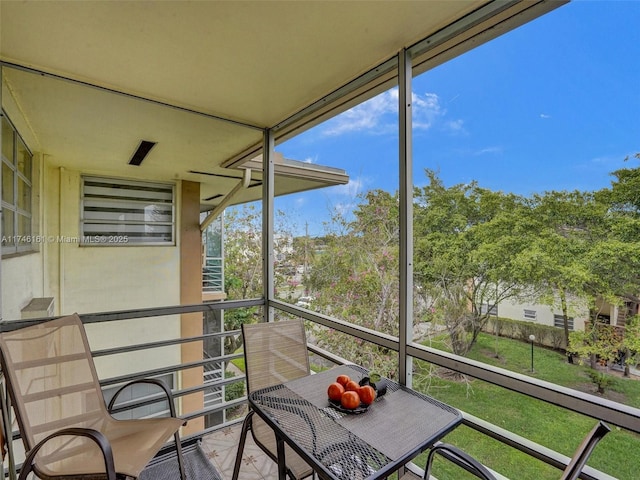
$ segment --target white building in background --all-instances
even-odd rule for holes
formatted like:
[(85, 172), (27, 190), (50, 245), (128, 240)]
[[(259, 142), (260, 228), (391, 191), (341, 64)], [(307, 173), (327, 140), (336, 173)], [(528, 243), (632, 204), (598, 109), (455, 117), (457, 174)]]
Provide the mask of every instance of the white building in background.
[[(564, 319), (562, 309), (557, 305), (552, 306), (547, 304), (520, 302), (512, 299), (500, 303), (494, 307), (486, 306), (486, 308), (491, 308), (491, 315), (521, 321), (560, 328), (564, 328)], [(598, 320), (607, 324), (624, 327), (627, 318), (638, 313), (639, 304), (633, 301), (627, 301), (618, 306), (602, 301), (598, 301), (596, 307)], [(568, 310), (569, 314), (568, 322), (569, 330), (585, 330), (585, 324), (591, 321), (591, 313), (585, 301), (574, 299), (569, 300)]]

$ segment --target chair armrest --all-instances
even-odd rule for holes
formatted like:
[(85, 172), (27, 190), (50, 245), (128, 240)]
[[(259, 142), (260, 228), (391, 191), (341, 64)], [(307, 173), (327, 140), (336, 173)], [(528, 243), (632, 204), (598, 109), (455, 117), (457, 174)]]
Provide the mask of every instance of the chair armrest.
[(106, 476), (107, 480), (116, 480), (116, 473), (112, 449), (109, 441), (105, 435), (98, 431), (93, 429), (73, 427), (60, 430), (48, 436), (37, 444), (34, 448), (29, 451), (20, 471), (19, 480), (26, 480), (27, 476), (33, 469), (33, 460), (40, 449), (51, 439), (61, 436), (82, 436), (90, 439), (97, 444), (101, 451), (104, 459)]
[(424, 479), (429, 480), (430, 476), (431, 466), (435, 453), (439, 454), (448, 460), (458, 465), (462, 468), (473, 474), (477, 477), (486, 480), (496, 480), (496, 477), (483, 465), (465, 452), (450, 444), (443, 443), (439, 443), (432, 447), (428, 456)]
[(173, 396), (171, 392), (164, 382), (157, 379), (141, 379), (137, 380), (134, 380), (125, 384), (116, 391), (108, 405), (108, 411), (111, 412), (118, 397), (123, 390), (130, 386), (135, 384), (142, 383), (152, 384), (157, 386), (161, 388), (164, 393), (169, 404), (170, 413), (171, 417), (177, 418), (175, 407), (173, 400)]

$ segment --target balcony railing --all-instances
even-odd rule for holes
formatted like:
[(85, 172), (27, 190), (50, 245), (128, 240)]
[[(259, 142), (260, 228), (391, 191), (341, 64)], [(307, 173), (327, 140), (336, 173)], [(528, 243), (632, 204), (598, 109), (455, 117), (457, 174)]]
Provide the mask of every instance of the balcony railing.
[(203, 292), (224, 292), (224, 283), (223, 260), (221, 257), (214, 257), (206, 256), (203, 268)]
[[(221, 350), (219, 355), (203, 354), (202, 343), (214, 340), (224, 344), (223, 338), (241, 335), (239, 330), (216, 332), (188, 338), (178, 337), (97, 348), (93, 352), (104, 389), (133, 379), (171, 375), (175, 378), (172, 390), (181, 408), (181, 416), (191, 422), (183, 434), (183, 440), (187, 442), (241, 421), (245, 410), (246, 396), (230, 399), (226, 399), (225, 390), (231, 386), (244, 384), (245, 377), (241, 374), (224, 378), (229, 363), (242, 357), (242, 353), (226, 353)], [(434, 349), (412, 343), (402, 350), (406, 356), (441, 366), (560, 407), (605, 421), (636, 433), (640, 433), (640, 410), (590, 395)], [(183, 316), (215, 311), (260, 306), (265, 307), (264, 299), (242, 301), (231, 301), (90, 314), (81, 315), (91, 341), (96, 328), (103, 334), (106, 327), (127, 330), (126, 338), (132, 338), (131, 332), (142, 322), (175, 321), (177, 326)], [(478, 432), (560, 469), (564, 468), (569, 459), (565, 456), (464, 412), (464, 424)], [(297, 316), (353, 336), (400, 353), (400, 342), (398, 338), (305, 310), (283, 302), (271, 301), (269, 306), (289, 316)], [(336, 364), (347, 363), (343, 358), (310, 344), (311, 353)], [(37, 323), (41, 320), (0, 321), (0, 331), (6, 331)], [(605, 480), (613, 477), (588, 467), (580, 478)], [(125, 371), (106, 376), (101, 373), (101, 365), (126, 365)], [(159, 400), (153, 396), (142, 400), (132, 400), (120, 409), (136, 408)], [(200, 381), (186, 382), (186, 372), (198, 372)], [(190, 358), (185, 354), (190, 346), (197, 346), (198, 358)], [(118, 361), (119, 356), (144, 359), (144, 362)], [(14, 442), (19, 439), (19, 432), (14, 432)], [(137, 365), (146, 365), (143, 369), (133, 368)], [(188, 402), (195, 397), (196, 402)], [(420, 468), (412, 466), (418, 472)]]

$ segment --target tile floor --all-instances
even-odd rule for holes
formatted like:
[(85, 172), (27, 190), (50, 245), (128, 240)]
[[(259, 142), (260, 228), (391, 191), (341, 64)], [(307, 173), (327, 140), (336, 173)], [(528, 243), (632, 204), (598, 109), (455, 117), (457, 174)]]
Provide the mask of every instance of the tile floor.
[[(222, 480), (231, 480), (234, 466), (241, 428), (241, 423), (222, 429), (202, 438), (202, 448), (221, 476)], [(246, 442), (239, 476), (239, 480), (277, 480), (277, 465), (256, 446), (250, 433)], [(409, 472), (402, 476), (402, 480), (421, 480), (421, 478)], [(391, 478), (397, 480), (397, 475), (393, 474)]]
[[(220, 474), (223, 480), (231, 480), (241, 429), (241, 423), (222, 429), (203, 437), (201, 446)], [(245, 445), (240, 472), (239, 480), (277, 480), (277, 465), (254, 444), (250, 434), (249, 434)]]

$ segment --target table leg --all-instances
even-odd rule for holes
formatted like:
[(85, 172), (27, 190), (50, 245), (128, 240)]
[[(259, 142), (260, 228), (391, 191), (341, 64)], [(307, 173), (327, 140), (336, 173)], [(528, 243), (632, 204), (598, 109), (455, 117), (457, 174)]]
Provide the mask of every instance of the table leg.
[(286, 480), (286, 466), (285, 451), (284, 440), (278, 435), (276, 435), (277, 454), (278, 462), (278, 480)]

